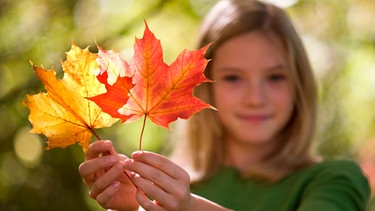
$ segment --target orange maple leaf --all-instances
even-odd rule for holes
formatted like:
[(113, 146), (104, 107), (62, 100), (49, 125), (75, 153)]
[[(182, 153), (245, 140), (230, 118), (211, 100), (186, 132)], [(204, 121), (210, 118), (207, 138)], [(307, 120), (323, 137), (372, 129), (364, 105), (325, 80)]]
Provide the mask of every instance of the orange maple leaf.
[[(157, 125), (169, 128), (169, 123), (181, 118), (186, 119), (195, 113), (205, 108), (213, 108), (212, 106), (191, 95), (193, 88), (203, 82), (209, 82), (203, 73), (208, 61), (203, 57), (209, 45), (195, 51), (184, 50), (170, 66), (164, 63), (162, 49), (160, 42), (149, 29), (146, 23), (143, 39), (136, 39), (134, 47), (134, 54), (131, 63), (128, 65), (124, 59), (117, 60), (121, 58), (116, 52), (103, 50), (99, 47), (100, 50), (98, 59), (102, 74), (110, 70), (110, 74), (118, 76), (117, 81), (98, 79), (103, 83), (112, 88), (107, 90), (107, 97), (104, 95), (90, 99), (97, 103), (104, 111), (115, 117), (121, 118), (123, 122), (131, 122), (144, 116), (144, 123), (147, 117)], [(119, 73), (123, 71), (107, 68), (117, 66), (126, 69), (130, 74), (134, 73), (133, 79), (134, 87), (129, 89), (123, 78)], [(107, 101), (113, 101), (118, 102), (108, 105)], [(106, 108), (100, 105), (106, 103)], [(120, 101), (126, 102), (121, 105)], [(116, 59), (107, 59), (109, 58), (118, 58)], [(109, 83), (113, 83), (112, 87)], [(141, 138), (143, 131), (143, 127), (142, 129)]]
[(109, 127), (118, 120), (103, 112), (100, 107), (86, 98), (98, 95), (106, 91), (105, 86), (98, 81), (94, 72), (100, 70), (96, 61), (97, 54), (90, 53), (87, 48), (83, 50), (73, 43), (71, 49), (67, 54), (67, 59), (62, 64), (64, 72), (64, 76), (61, 80), (57, 78), (54, 69), (46, 70), (42, 67), (33, 66), (34, 71), (47, 90), (47, 93), (41, 93), (34, 95), (27, 95), (27, 99), (22, 103), (30, 109), (29, 120), (33, 126), (31, 132), (45, 135), (48, 139), (48, 145), (47, 149), (58, 147), (64, 148), (75, 143), (80, 143), (85, 153), (89, 145), (94, 128), (98, 128)]

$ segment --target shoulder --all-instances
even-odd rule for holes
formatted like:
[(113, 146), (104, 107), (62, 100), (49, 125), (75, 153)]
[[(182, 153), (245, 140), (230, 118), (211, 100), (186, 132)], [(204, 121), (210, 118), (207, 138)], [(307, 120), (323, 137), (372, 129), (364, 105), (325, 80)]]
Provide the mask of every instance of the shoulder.
[(316, 206), (317, 208), (321, 206), (333, 208), (330, 210), (336, 210), (335, 208), (341, 207), (341, 210), (360, 210), (364, 209), (370, 194), (370, 190), (367, 178), (366, 177), (357, 163), (350, 160), (333, 160), (331, 161), (323, 161), (299, 172), (300, 177), (307, 178), (307, 183), (302, 197), (309, 206)]
[(355, 161), (351, 160), (325, 160), (310, 167), (312, 170), (320, 172), (320, 171), (325, 172), (347, 173), (349, 173), (350, 176), (352, 174), (348, 172), (348, 170), (353, 171), (355, 171), (351, 173), (358, 174), (362, 174), (361, 168), (359, 166)]
[(316, 164), (308, 168), (306, 172), (307, 173), (309, 172), (314, 174), (315, 179), (319, 181), (338, 179), (350, 181), (356, 184), (359, 183), (363, 183), (367, 184), (367, 179), (364, 175), (359, 165), (355, 161), (349, 160), (327, 160), (329, 161), (324, 161)]
[(327, 160), (310, 166), (299, 171), (291, 175), (286, 179), (289, 181), (298, 181), (304, 185), (306, 192), (320, 190), (325, 186), (334, 188), (336, 186), (341, 187), (342, 184), (345, 187), (354, 189), (359, 188), (361, 192), (365, 194), (369, 193), (369, 184), (367, 178), (362, 171), (360, 167), (355, 161), (351, 160)]
[(366, 177), (363, 173), (359, 165), (355, 161), (349, 160), (328, 160), (330, 161), (325, 161), (316, 164), (306, 169), (300, 173), (308, 175), (311, 177), (311, 184), (318, 184), (322, 185), (324, 184), (328, 185), (337, 184), (344, 184), (348, 187), (352, 186), (353, 188), (358, 187), (362, 187), (365, 192), (368, 186), (368, 182)]

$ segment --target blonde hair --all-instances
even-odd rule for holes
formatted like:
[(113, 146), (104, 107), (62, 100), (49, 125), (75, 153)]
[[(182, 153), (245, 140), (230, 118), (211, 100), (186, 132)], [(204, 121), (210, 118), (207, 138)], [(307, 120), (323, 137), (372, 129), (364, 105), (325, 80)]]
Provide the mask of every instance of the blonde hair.
[[(204, 46), (209, 43), (213, 43), (205, 56), (212, 59), (216, 49), (226, 41), (236, 36), (253, 31), (260, 30), (266, 33), (272, 33), (278, 37), (285, 46), (295, 94), (295, 103), (291, 119), (282, 131), (278, 149), (265, 159), (261, 166), (254, 166), (251, 171), (244, 174), (265, 181), (276, 181), (296, 170), (309, 165), (313, 162), (311, 150), (316, 118), (316, 86), (310, 65), (302, 43), (287, 15), (280, 9), (272, 5), (251, 0), (225, 0), (218, 3), (208, 14), (202, 24), (199, 38), (198, 47)], [(222, 139), (222, 126), (217, 116), (217, 111), (206, 109), (191, 117), (186, 123), (186, 139), (179, 140), (175, 148), (174, 158), (176, 162), (185, 167), (190, 174), (193, 181), (202, 181), (213, 175), (223, 162), (224, 153)], [(204, 83), (194, 90), (195, 95), (206, 102), (212, 104), (212, 83)], [(205, 70), (206, 77), (211, 78), (210, 63)]]

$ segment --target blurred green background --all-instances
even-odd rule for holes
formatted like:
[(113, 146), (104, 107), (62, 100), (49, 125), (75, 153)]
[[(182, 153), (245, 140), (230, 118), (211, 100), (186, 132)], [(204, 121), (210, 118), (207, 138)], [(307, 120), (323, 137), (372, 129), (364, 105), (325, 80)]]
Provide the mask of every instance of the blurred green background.
[[(203, 17), (216, 0), (18, 0), (0, 0), (0, 210), (102, 210), (88, 195), (88, 190), (83, 184), (78, 172), (78, 165), (85, 160), (81, 146), (76, 145), (63, 149), (44, 150), (46, 140), (43, 136), (27, 133), (32, 127), (27, 118), (30, 111), (20, 103), (25, 99), (25, 94), (35, 94), (44, 90), (29, 64), (29, 60), (48, 69), (54, 66), (61, 77), (61, 61), (65, 60), (65, 52), (69, 51), (72, 41), (82, 48), (90, 46), (91, 52), (96, 52), (96, 43), (105, 48), (121, 52), (126, 60), (130, 60), (135, 37), (142, 38), (145, 19), (150, 28), (161, 41), (164, 51), (166, 63), (170, 64), (183, 49), (194, 49), (199, 25)], [(275, 0), (279, 5), (286, 8), (305, 43), (319, 84), (319, 120), (317, 136), (317, 151), (327, 158), (353, 158), (361, 162), (368, 175), (374, 174), (375, 154), (375, 0)], [(124, 125), (118, 123), (112, 127), (98, 131), (100, 138), (113, 140), (118, 151), (128, 154), (137, 149), (140, 126), (140, 122)], [(164, 153), (165, 143), (170, 131), (148, 123), (144, 140), (143, 149)], [(369, 205), (368, 210), (375, 209)]]

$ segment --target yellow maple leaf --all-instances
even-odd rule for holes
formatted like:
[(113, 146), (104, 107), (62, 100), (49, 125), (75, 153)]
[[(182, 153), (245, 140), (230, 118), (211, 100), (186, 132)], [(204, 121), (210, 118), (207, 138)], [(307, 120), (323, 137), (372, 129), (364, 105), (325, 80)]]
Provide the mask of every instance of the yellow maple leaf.
[(80, 143), (85, 153), (89, 145), (94, 128), (98, 128), (109, 127), (118, 120), (105, 113), (93, 102), (85, 98), (94, 96), (106, 92), (105, 86), (98, 81), (94, 73), (99, 68), (96, 60), (98, 55), (89, 52), (88, 48), (82, 49), (72, 43), (71, 49), (67, 54), (67, 59), (62, 64), (64, 72), (64, 76), (61, 80), (57, 78), (54, 69), (46, 70), (42, 67), (37, 67), (32, 64), (34, 70), (39, 79), (45, 86), (47, 93), (41, 93), (34, 95), (26, 95), (27, 99), (22, 103), (30, 109), (29, 120), (33, 126), (31, 132), (45, 135), (48, 139), (48, 145), (47, 149), (58, 147), (64, 148), (75, 143)]

